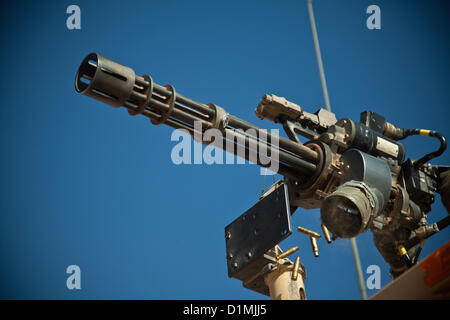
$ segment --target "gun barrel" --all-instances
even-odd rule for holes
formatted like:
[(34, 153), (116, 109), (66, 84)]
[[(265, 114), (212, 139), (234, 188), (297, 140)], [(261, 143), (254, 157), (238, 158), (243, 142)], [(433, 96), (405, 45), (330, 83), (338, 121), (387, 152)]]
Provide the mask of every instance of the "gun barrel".
[(75, 87), (78, 92), (115, 107), (123, 106), (127, 108), (130, 115), (142, 115), (148, 117), (154, 125), (165, 124), (176, 129), (184, 129), (194, 136), (196, 128), (195, 124), (201, 124), (201, 129), (215, 128), (224, 133), (222, 146), (226, 145), (228, 139), (232, 138), (234, 146), (241, 145), (245, 152), (238, 152), (239, 148), (233, 148), (233, 153), (248, 160), (252, 161), (252, 152), (257, 154), (256, 163), (264, 167), (268, 166), (266, 161), (259, 161), (261, 154), (259, 150), (272, 150), (276, 148), (278, 155), (279, 173), (292, 178), (309, 177), (315, 173), (319, 159), (317, 152), (300, 143), (267, 132), (267, 139), (263, 140), (249, 133), (249, 128), (259, 132), (262, 128), (225, 112), (222, 108), (213, 104), (204, 104), (193, 100), (177, 92), (171, 84), (162, 86), (155, 83), (149, 75), (137, 76), (133, 69), (129, 68), (95, 53), (91, 53), (84, 59), (79, 68), (76, 76)]

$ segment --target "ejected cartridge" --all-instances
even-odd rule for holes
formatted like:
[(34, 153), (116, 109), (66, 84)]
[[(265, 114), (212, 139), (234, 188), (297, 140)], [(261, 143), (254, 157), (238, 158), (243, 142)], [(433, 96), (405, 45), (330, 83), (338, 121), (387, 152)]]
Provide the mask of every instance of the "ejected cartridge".
[(318, 238), (322, 237), (321, 236), (321, 235), (315, 232), (302, 227), (298, 227), (297, 229), (298, 231), (311, 237)]
[(298, 277), (298, 273), (300, 265), (300, 257), (297, 257), (294, 264), (293, 269), (292, 275), (291, 279), (294, 281), (296, 281)]
[(297, 251), (300, 248), (297, 246), (294, 247), (282, 253), (275, 258), (278, 260), (283, 259), (287, 257)]
[(310, 237), (312, 249), (315, 257), (318, 257), (319, 255), (318, 247), (317, 245), (316, 238), (314, 237)]
[(321, 227), (324, 234), (325, 240), (326, 238), (327, 243), (331, 243), (332, 242), (331, 239), (329, 232), (327, 228), (324, 224), (321, 224)]

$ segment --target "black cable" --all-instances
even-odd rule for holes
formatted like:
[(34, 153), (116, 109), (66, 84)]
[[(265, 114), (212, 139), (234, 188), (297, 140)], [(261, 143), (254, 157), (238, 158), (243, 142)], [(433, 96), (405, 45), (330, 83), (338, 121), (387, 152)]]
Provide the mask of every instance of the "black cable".
[(413, 265), (417, 263), (421, 252), (424, 244), (425, 240), (421, 240), (419, 245), (417, 249), (416, 250), (413, 260)]
[(444, 229), (445, 228), (450, 225), (450, 216), (448, 216), (446, 217), (441, 220), (437, 222), (437, 226), (439, 230), (440, 231)]
[(427, 154), (422, 157), (416, 161), (415, 160), (414, 166), (418, 167), (430, 161), (430, 160), (439, 156), (446, 150), (447, 144), (446, 140), (444, 136), (438, 132), (430, 130), (418, 129), (403, 129), (403, 136), (400, 138), (403, 139), (409, 136), (413, 135), (430, 136), (439, 139), (440, 142), (440, 146), (438, 150)]

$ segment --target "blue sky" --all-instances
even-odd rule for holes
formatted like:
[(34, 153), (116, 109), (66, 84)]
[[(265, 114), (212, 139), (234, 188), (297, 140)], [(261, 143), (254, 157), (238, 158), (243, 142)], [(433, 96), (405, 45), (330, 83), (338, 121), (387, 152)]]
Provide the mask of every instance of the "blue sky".
[[(240, 281), (226, 277), (224, 227), (253, 205), (261, 192), (263, 178), (255, 165), (174, 165), (170, 160), (172, 128), (152, 126), (146, 117), (129, 117), (124, 108), (117, 110), (74, 92), (74, 78), (79, 64), (88, 53), (96, 52), (131, 67), (139, 74), (150, 74), (158, 84), (174, 84), (178, 92), (204, 103), (216, 103), (235, 115), (267, 128), (277, 128), (271, 122), (258, 120), (253, 111), (264, 92), (283, 96), (312, 112), (324, 105), (305, 1), (8, 1), (4, 1), (0, 13), (2, 46), (0, 90), (2, 97), (0, 112), (1, 177), (0, 230), (0, 298), (63, 299), (268, 299), (264, 296), (243, 288)], [(315, 0), (314, 6), (332, 110), (339, 118), (348, 117), (358, 121), (360, 112), (369, 109), (381, 114), (400, 127), (434, 129), (449, 137), (449, 8), (447, 1), (351, 1)], [(360, 299), (349, 240), (339, 240), (329, 245), (319, 239), (320, 258), (314, 258), (307, 237), (295, 233), (281, 244), (283, 250), (299, 244), (299, 254), (307, 269), (306, 294), (309, 299)], [(390, 282), (388, 267), (373, 245), (371, 233), (367, 232), (357, 237), (363, 271), (370, 265), (380, 265), (382, 287)], [(414, 136), (405, 142), (408, 157), (416, 158), (438, 147), (437, 140)], [(319, 210), (298, 210), (292, 218), (294, 228), (299, 225), (320, 231)], [(72, 264), (80, 265), (82, 290), (67, 290), (65, 269)], [(366, 9), (371, 3), (381, 7), (381, 30), (368, 30)], [(66, 8), (75, 3), (81, 8), (81, 30), (68, 30)], [(450, 232), (446, 230), (426, 242), (422, 258), (448, 242)], [(437, 197), (428, 221), (434, 222), (448, 215)], [(448, 152), (431, 163), (450, 164)], [(377, 290), (368, 290), (369, 297)]]

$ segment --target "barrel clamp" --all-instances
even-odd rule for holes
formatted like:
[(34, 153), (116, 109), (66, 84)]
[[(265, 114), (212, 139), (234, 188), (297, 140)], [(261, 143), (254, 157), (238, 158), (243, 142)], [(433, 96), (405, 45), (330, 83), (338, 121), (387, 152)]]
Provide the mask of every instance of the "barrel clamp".
[(157, 119), (151, 119), (152, 124), (157, 125), (159, 125), (165, 123), (168, 118), (172, 113), (174, 109), (176, 100), (176, 91), (173, 85), (168, 84), (163, 86), (165, 88), (172, 92), (171, 93), (170, 97), (168, 99), (168, 103), (169, 109), (165, 112), (161, 112), (160, 117)]
[(219, 129), (220, 131), (224, 131), (228, 123), (228, 113), (221, 107), (217, 105), (210, 103), (206, 105), (215, 110), (215, 115), (211, 122), (212, 126), (212, 128)]
[(128, 111), (129, 115), (134, 116), (141, 114), (146, 109), (144, 108), (148, 105), (152, 95), (153, 89), (153, 83), (154, 83), (151, 76), (146, 74), (141, 77), (145, 80), (144, 81), (148, 82), (148, 85), (144, 86), (146, 87), (144, 94), (147, 98), (137, 106), (139, 107), (135, 110), (131, 109), (128, 109)]

